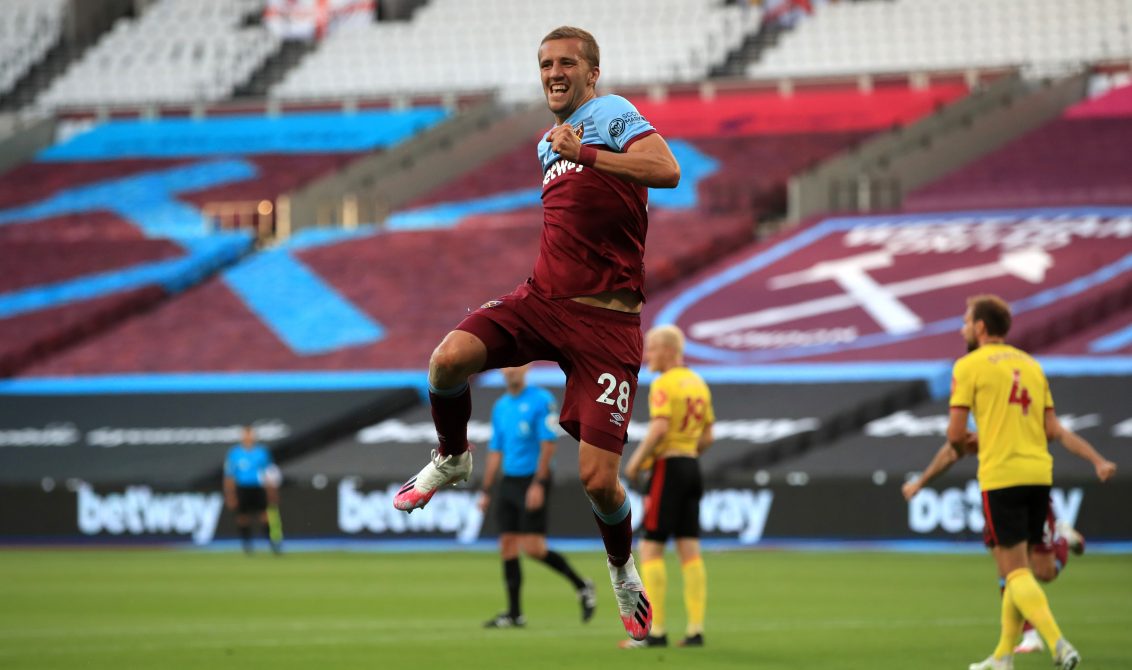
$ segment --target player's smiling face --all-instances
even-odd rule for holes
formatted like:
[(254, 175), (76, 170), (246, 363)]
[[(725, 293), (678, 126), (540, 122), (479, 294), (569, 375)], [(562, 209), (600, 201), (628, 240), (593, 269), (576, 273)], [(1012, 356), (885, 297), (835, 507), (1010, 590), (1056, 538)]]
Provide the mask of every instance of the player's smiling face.
[(577, 108), (596, 95), (594, 89), (599, 73), (599, 68), (594, 67), (582, 56), (582, 41), (576, 38), (547, 40), (539, 48), (539, 61), (542, 83), (549, 108), (560, 121), (569, 117)]

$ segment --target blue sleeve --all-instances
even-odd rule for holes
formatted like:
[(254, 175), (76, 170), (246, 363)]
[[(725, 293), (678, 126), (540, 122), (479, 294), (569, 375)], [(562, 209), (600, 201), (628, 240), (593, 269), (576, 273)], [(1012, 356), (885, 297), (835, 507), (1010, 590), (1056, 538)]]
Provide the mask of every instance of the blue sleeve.
[(599, 98), (599, 102), (592, 114), (592, 120), (601, 143), (622, 153), (631, 141), (644, 134), (656, 131), (653, 127), (636, 109), (629, 101), (622, 97), (614, 95), (607, 95)]
[(232, 464), (234, 453), (234, 449), (229, 449), (225, 457), (224, 466), (224, 474), (227, 478), (233, 476), (233, 464)]
[(556, 402), (554, 396), (548, 391), (542, 390), (542, 400), (536, 413), (536, 432), (539, 442), (546, 441), (553, 441), (557, 439), (557, 435), (550, 422), (557, 419), (557, 415)]
[(502, 442), (503, 438), (502, 433), (501, 408), (501, 404), (498, 400), (493, 408), (492, 415), (492, 433), (488, 447), (489, 451), (499, 452), (502, 448)]

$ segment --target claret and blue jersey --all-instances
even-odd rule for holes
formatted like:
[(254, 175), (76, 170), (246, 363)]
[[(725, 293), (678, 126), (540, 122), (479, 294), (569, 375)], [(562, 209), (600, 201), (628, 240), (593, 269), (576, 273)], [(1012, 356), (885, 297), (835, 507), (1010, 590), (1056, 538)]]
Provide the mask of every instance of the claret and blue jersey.
[[(582, 144), (599, 146), (603, 146), (618, 152), (625, 152), (633, 142), (655, 132), (653, 127), (626, 98), (615, 95), (606, 95), (594, 98), (581, 105), (565, 122), (573, 127), (576, 134), (581, 131), (579, 138)], [(560, 155), (551, 149), (551, 144), (544, 135), (538, 145), (539, 158), (544, 172), (553, 164), (561, 159)]]
[(492, 435), (488, 450), (502, 453), (502, 471), (505, 476), (525, 477), (536, 473), (542, 442), (555, 440), (557, 436), (550, 423), (557, 420), (554, 397), (548, 390), (527, 385), (518, 395), (504, 394), (494, 405), (492, 416)]
[[(543, 168), (542, 195), (544, 222), (539, 254), (532, 277), (534, 288), (549, 298), (565, 298), (626, 289), (644, 296), (644, 247), (648, 224), (646, 187), (595, 168), (589, 168), (564, 158), (554, 151), (544, 135), (538, 143), (538, 155)], [(619, 96), (607, 95), (591, 99), (582, 105), (566, 120), (574, 129), (582, 144), (592, 146), (601, 151), (626, 152), (634, 142), (657, 132), (629, 101)]]

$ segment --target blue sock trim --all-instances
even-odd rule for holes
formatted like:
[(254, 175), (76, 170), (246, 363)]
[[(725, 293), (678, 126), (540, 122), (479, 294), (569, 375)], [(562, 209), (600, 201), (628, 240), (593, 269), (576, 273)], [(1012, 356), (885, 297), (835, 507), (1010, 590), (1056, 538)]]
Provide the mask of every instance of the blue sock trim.
[(429, 392), (440, 397), (456, 397), (464, 393), (468, 388), (468, 382), (464, 381), (459, 385), (455, 387), (446, 389), (439, 389), (433, 386), (430, 381), (428, 386)]
[(615, 512), (608, 514), (604, 513), (600, 510), (591, 501), (591, 505), (596, 515), (607, 525), (615, 525), (621, 522), (629, 515), (631, 508), (627, 495), (622, 505)]
[(999, 583), (1000, 589), (1004, 589), (1006, 585), (1006, 578), (1004, 577), (1000, 577), (999, 579)]

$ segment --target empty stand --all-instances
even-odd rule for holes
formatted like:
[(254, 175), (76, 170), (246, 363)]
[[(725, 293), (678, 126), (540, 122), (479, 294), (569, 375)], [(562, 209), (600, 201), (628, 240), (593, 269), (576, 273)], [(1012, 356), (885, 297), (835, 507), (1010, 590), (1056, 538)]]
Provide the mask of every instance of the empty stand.
[(215, 101), (230, 97), (236, 87), (247, 82), (264, 61), (279, 48), (280, 40), (261, 26), (243, 27), (244, 18), (263, 12), (264, 0), (161, 0), (152, 4), (138, 20), (120, 19), (107, 34), (35, 101), (38, 106), (50, 109), (81, 107)]
[[(560, 7), (544, 3), (517, 3), (500, 0), (432, 0), (407, 23), (377, 23), (347, 26), (329, 36), (318, 51), (311, 54), (271, 94), (283, 99), (362, 97), (402, 93), (501, 90), (506, 96), (524, 99), (539, 96), (537, 49), (542, 36), (565, 22)], [(570, 3), (569, 23), (592, 30), (601, 48), (602, 81), (608, 85), (692, 81), (703, 78), (758, 25), (759, 11), (721, 2), (688, 3), (681, 0), (633, 0), (611, 3), (600, 0), (580, 0)], [(631, 23), (633, 30), (621, 30)]]
[[(308, 113), (278, 117), (230, 116), (211, 119), (118, 120), (97, 125), (41, 153), (38, 160), (19, 167), (0, 178), (0, 264), (6, 269), (0, 282), (0, 374), (10, 374), (144, 310), (235, 262), (248, 249), (251, 240), (247, 233), (214, 233), (205, 213), (242, 203), (255, 208), (367, 154), (398, 142), (444, 119), (448, 113), (436, 107), (411, 110), (369, 110), (352, 115)], [(134, 353), (121, 351), (117, 354), (135, 360)], [(149, 343), (158, 354), (165, 347)], [(144, 360), (146, 344), (137, 355)], [(248, 309), (237, 299), (237, 310)]]
[(0, 96), (9, 93), (29, 70), (42, 60), (59, 41), (62, 31), (66, 8), (66, 0), (6, 0), (0, 7)]
[(1128, 159), (1128, 138), (1132, 137), (1132, 86), (1126, 86), (1093, 100), (1082, 102), (1070, 109), (1060, 118), (1014, 141), (1002, 149), (912, 193), (905, 200), (906, 210), (921, 211), (1009, 207), (1132, 204), (1132, 167)]
[(814, 16), (800, 22), (793, 32), (784, 35), (778, 48), (768, 51), (759, 62), (749, 65), (748, 74), (753, 78), (944, 70), (1000, 66), (1028, 66), (1075, 65), (1085, 62), (1128, 59), (1132, 54), (1132, 3), (1127, 0), (950, 0), (897, 0), (893, 2), (847, 2), (818, 4)]

